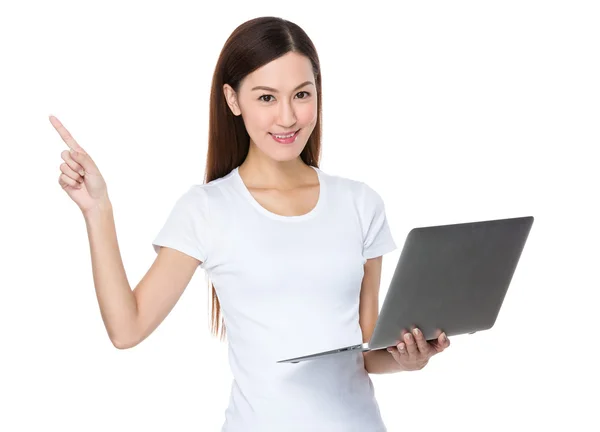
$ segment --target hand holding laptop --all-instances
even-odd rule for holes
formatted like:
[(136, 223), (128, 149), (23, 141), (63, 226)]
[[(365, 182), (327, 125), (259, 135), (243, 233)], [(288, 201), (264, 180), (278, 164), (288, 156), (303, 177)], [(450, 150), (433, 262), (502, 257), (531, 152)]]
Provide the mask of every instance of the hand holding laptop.
[[(496, 321), (534, 220), (532, 216), (415, 228), (408, 234), (372, 335), (367, 342), (278, 361), (277, 363), (296, 363), (321, 357), (349, 353), (374, 351), (392, 348), (392, 353), (399, 364), (412, 368), (422, 367), (432, 356), (448, 347), (450, 343), (443, 337), (473, 333), (490, 329)], [(407, 330), (418, 328), (420, 333), (416, 341)]]
[(442, 352), (450, 346), (450, 341), (444, 333), (440, 334), (437, 339), (428, 342), (420, 329), (414, 328), (411, 332), (404, 330), (400, 338), (397, 342), (395, 346), (388, 347), (386, 351), (390, 352), (396, 362), (406, 371), (420, 370), (427, 365), (431, 357)]

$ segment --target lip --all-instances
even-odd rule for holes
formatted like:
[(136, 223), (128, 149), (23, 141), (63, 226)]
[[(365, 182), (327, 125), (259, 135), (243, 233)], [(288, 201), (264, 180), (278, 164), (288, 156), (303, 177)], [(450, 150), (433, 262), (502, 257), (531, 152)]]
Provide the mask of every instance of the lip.
[(291, 145), (295, 143), (297, 141), (299, 134), (300, 129), (293, 133), (291, 137), (287, 138), (278, 138), (273, 134), (270, 133), (274, 141), (275, 141), (282, 145)]
[(297, 129), (299, 130), (284, 132), (286, 133), (269, 133), (272, 135), (276, 135), (283, 136), (291, 134), (295, 134), (301, 129)]

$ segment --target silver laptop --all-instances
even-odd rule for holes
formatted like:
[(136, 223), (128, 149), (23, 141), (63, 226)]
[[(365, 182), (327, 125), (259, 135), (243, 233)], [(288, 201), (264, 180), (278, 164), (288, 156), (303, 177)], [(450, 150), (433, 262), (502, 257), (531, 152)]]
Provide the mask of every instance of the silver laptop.
[(296, 363), (329, 355), (385, 349), (396, 344), (404, 329), (420, 328), (427, 340), (435, 340), (443, 330), (449, 336), (471, 333), (490, 329), (494, 325), (521, 255), (534, 220), (532, 216), (438, 226), (414, 228), (408, 234), (371, 338), (368, 342), (279, 361), (277, 363)]

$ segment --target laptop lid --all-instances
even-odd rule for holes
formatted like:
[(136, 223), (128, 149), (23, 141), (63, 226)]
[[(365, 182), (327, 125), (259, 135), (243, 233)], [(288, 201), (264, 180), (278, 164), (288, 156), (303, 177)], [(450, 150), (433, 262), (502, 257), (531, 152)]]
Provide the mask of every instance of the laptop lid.
[(408, 234), (382, 307), (380, 315), (369, 343), (370, 349), (379, 349), (394, 345), (404, 329), (420, 328), (428, 340), (437, 338), (442, 330), (449, 336), (475, 332), (490, 329), (495, 323), (531, 228), (534, 217), (524, 217), (416, 228), (412, 229)]

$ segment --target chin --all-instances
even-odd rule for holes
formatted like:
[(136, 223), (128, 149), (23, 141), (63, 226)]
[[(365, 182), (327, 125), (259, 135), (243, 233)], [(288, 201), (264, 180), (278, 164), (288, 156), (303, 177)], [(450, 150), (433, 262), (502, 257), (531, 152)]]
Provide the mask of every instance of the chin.
[(296, 141), (295, 145), (291, 145), (288, 147), (275, 143), (275, 145), (270, 145), (265, 149), (261, 151), (270, 158), (279, 162), (283, 162), (292, 161), (296, 159), (300, 156), (306, 145), (306, 143), (300, 146)]

